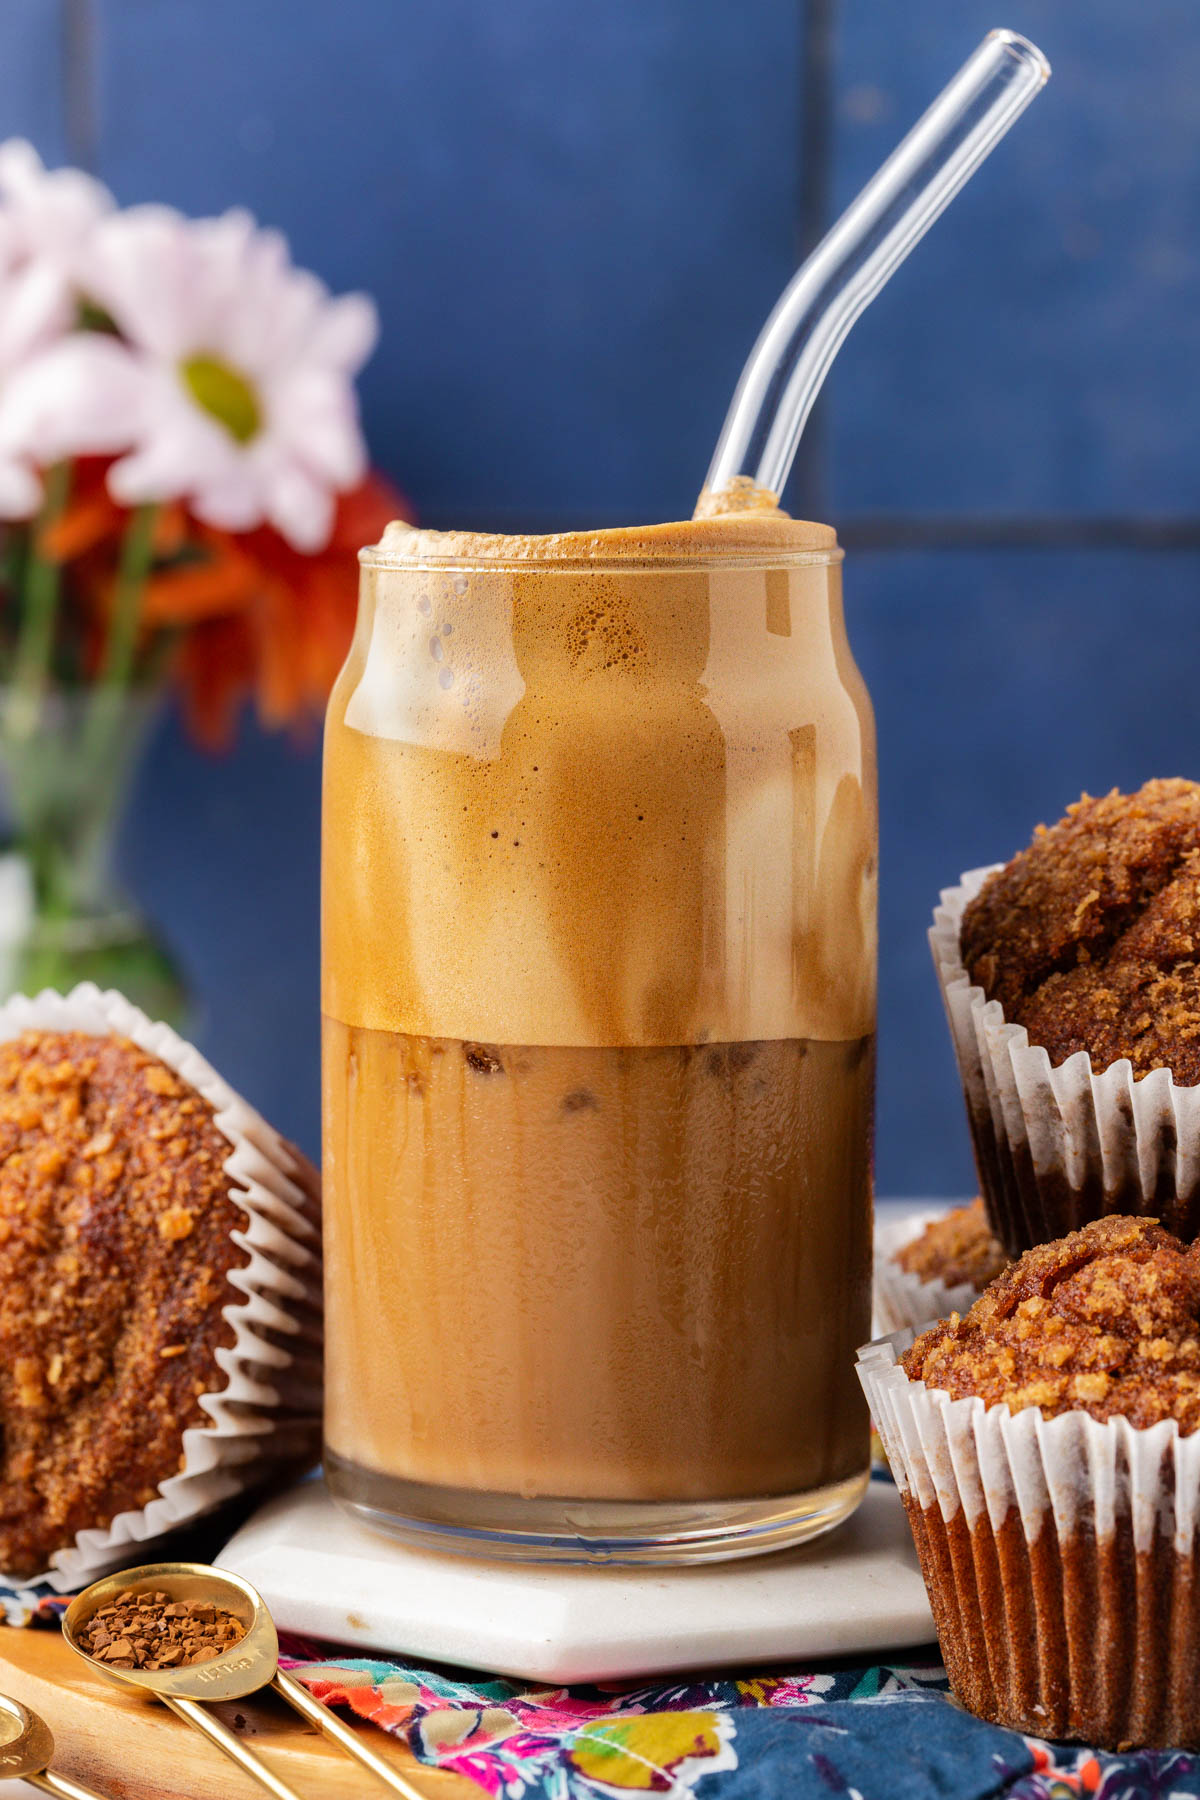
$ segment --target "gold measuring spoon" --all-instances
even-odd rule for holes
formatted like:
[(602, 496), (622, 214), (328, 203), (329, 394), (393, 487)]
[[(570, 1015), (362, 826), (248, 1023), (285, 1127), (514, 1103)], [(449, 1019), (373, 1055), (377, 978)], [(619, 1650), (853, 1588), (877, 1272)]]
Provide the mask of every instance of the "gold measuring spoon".
[(19, 1778), (63, 1800), (103, 1800), (93, 1790), (51, 1771), (48, 1766), (54, 1755), (54, 1741), (49, 1727), (39, 1716), (21, 1703), (7, 1696), (0, 1695), (0, 1781)]
[[(278, 1666), (278, 1641), (271, 1615), (256, 1589), (236, 1575), (191, 1562), (141, 1566), (102, 1578), (74, 1598), (63, 1619), (63, 1633), (69, 1645), (91, 1668), (119, 1686), (158, 1699), (205, 1735), (279, 1800), (299, 1800), (298, 1796), (208, 1709), (212, 1702), (242, 1699), (269, 1684), (306, 1720), (405, 1800), (425, 1800), (418, 1790), (363, 1742), (358, 1734)], [(169, 1669), (117, 1668), (89, 1654), (78, 1638), (81, 1630), (99, 1610), (114, 1603), (119, 1593), (132, 1592), (165, 1592), (170, 1602), (200, 1601), (225, 1609), (245, 1627), (245, 1637), (210, 1661)]]

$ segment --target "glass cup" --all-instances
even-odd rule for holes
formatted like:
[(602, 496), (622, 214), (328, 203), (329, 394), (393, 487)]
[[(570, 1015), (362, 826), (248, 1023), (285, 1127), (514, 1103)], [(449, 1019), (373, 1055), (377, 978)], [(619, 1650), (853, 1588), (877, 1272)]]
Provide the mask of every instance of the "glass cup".
[(378, 1527), (442, 1548), (511, 1557), (683, 1561), (770, 1549), (825, 1530), (855, 1508), (869, 1475), (868, 1424), (852, 1364), (869, 1331), (877, 828), (873, 713), (844, 634), (837, 541), (828, 527), (747, 517), (544, 539), (445, 536), (394, 527), (364, 555), (358, 631), (328, 708), (323, 831), (323, 1089), (327, 1280), (327, 1479), (338, 1500)]

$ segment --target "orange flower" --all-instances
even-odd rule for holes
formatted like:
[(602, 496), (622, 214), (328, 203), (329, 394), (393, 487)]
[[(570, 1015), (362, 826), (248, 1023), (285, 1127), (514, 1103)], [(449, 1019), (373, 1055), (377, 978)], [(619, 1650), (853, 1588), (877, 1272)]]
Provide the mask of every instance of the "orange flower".
[[(50, 559), (69, 565), (97, 551), (115, 555), (130, 514), (111, 499), (106, 483), (109, 459), (79, 458), (73, 466), (67, 502), (59, 518), (43, 529), (37, 548)], [(173, 503), (160, 507), (155, 528), (155, 552), (161, 558), (179, 554), (188, 530), (187, 515), (181, 505)]]
[[(408, 516), (403, 500), (381, 477), (372, 474), (359, 488), (340, 497), (331, 542), (316, 556), (297, 552), (270, 526), (235, 535), (201, 524), (177, 505), (161, 508), (155, 523), (154, 564), (142, 597), (140, 666), (144, 674), (162, 657), (180, 688), (188, 724), (202, 743), (213, 748), (230, 741), (241, 706), (253, 695), (261, 721), (271, 729), (316, 721), (350, 644), (357, 601), (357, 549), (377, 540), (388, 520)], [(69, 591), (80, 607), (84, 669), (96, 669), (113, 603), (122, 541), (129, 515), (107, 495), (105, 462), (88, 458), (76, 465), (69, 499), (61, 517), (42, 532), (40, 549), (66, 566)]]
[[(350, 643), (357, 604), (357, 550), (376, 540), (389, 520), (407, 515), (403, 500), (383, 479), (372, 475), (361, 487), (341, 498), (331, 541), (321, 553), (310, 556), (294, 551), (278, 533), (266, 527), (238, 536), (204, 531), (230, 594), (240, 593), (244, 603), (212, 624), (195, 622), (181, 647), (179, 673), (189, 720), (200, 739), (210, 745), (228, 740), (240, 703), (253, 687), (259, 718), (268, 729), (318, 720)], [(213, 625), (237, 626), (242, 640), (236, 649), (231, 635)], [(164, 600), (151, 593), (151, 608)]]

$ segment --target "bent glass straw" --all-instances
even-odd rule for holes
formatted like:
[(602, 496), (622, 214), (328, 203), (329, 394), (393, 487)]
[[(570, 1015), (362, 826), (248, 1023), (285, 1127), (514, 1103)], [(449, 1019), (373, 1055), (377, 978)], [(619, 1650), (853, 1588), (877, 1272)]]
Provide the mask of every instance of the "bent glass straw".
[(748, 482), (777, 496), (783, 491), (809, 411), (841, 344), (857, 318), (1042, 87), (1051, 72), (1046, 58), (1030, 41), (1008, 30), (991, 31), (796, 273), (766, 323), (742, 372), (705, 484), (706, 496)]

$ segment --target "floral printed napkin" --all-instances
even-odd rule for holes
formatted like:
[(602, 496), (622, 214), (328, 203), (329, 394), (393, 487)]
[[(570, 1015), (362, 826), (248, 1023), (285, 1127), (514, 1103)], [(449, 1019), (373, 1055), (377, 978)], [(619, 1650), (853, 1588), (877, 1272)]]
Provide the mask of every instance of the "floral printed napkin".
[[(1110, 1755), (1079, 1746), (1054, 1746), (985, 1724), (963, 1711), (949, 1697), (944, 1670), (936, 1660), (702, 1679), (687, 1676), (671, 1684), (554, 1688), (341, 1653), (285, 1635), (283, 1663), (318, 1696), (403, 1739), (420, 1762), (468, 1777), (492, 1800), (627, 1800), (638, 1795), (674, 1800), (1100, 1800), (1200, 1800), (1200, 1754), (1158, 1752)], [(68, 1602), (65, 1597), (0, 1591), (9, 1624), (56, 1624)]]
[(681, 1800), (981, 1800), (1177, 1800), (1200, 1795), (1200, 1757), (1176, 1752), (1107, 1756), (1082, 1747), (1053, 1747), (975, 1720), (949, 1699), (941, 1664), (889, 1665), (705, 1680), (686, 1679), (671, 1685), (547, 1689), (505, 1680), (437, 1674), (393, 1661), (340, 1657), (331, 1663), (288, 1659), (293, 1671), (321, 1699), (344, 1706), (405, 1739), (419, 1760), (466, 1776), (496, 1800), (623, 1800), (638, 1794)]

